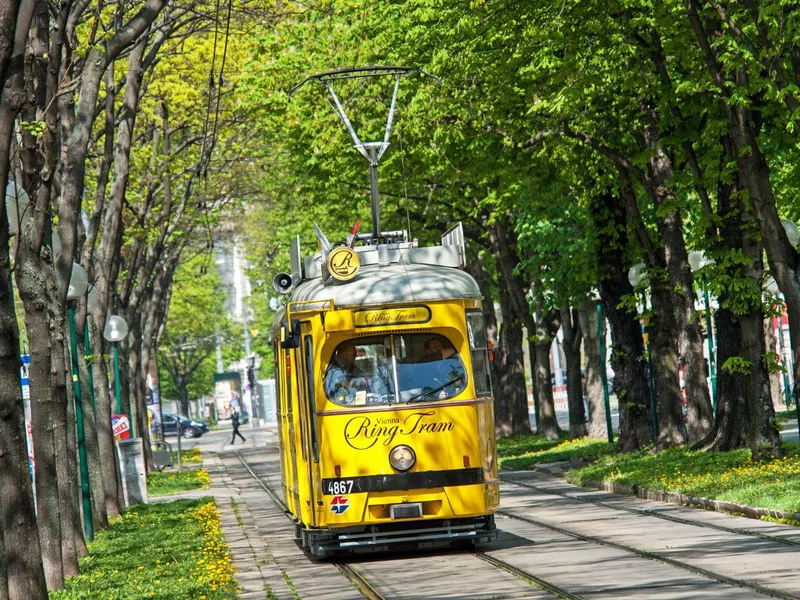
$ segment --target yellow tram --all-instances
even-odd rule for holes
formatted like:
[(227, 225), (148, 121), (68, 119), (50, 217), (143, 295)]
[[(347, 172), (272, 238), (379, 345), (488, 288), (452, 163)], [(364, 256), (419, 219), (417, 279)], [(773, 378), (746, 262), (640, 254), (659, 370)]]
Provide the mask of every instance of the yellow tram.
[(280, 435), (282, 491), (287, 508), (296, 521), (303, 546), (319, 558), (341, 550), (382, 547), (392, 544), (487, 540), (495, 534), (493, 515), (499, 504), (492, 396), (480, 291), (475, 281), (461, 269), (463, 248), (455, 244), (422, 249), (409, 242), (335, 248), (323, 266), (309, 256), (300, 269), (298, 239), (293, 251), (294, 275), (277, 275), (276, 287), (291, 293), (277, 314), (273, 330)]
[[(404, 67), (371, 67), (342, 69), (312, 76), (330, 95), (358, 150), (369, 162), (372, 206), (372, 232), (358, 235), (356, 226), (346, 242), (334, 248), (317, 229), (321, 250), (313, 256), (302, 257), (299, 236), (290, 247), (291, 274), (277, 274), (272, 285), (286, 298), (276, 315), (272, 333), (274, 347), (280, 436), (282, 493), (304, 546), (313, 556), (324, 557), (336, 552), (392, 546), (486, 541), (495, 535), (494, 515), (499, 499), (489, 358), (479, 287), (465, 270), (464, 234), (460, 224), (444, 234), (440, 246), (421, 247), (403, 231), (380, 232), (377, 167), (388, 146), (400, 78), (415, 70)], [(394, 91), (383, 141), (362, 143), (342, 107), (333, 84), (349, 78), (394, 77)]]

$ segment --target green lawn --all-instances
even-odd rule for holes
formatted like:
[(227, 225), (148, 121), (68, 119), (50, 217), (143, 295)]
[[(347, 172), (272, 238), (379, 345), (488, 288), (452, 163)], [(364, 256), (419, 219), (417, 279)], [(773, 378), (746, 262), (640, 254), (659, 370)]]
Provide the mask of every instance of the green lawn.
[(51, 600), (103, 599), (108, 600), (156, 599), (169, 600), (188, 598), (202, 600), (219, 600), (235, 598), (236, 584), (228, 547), (220, 528), (219, 516), (213, 499), (204, 498), (130, 507), (105, 529), (97, 533), (94, 541), (88, 544), (90, 555), (80, 562), (81, 575), (67, 580), (65, 590), (50, 593)]
[(593, 464), (569, 471), (567, 479), (579, 485), (592, 481), (604, 481), (645, 488), (688, 494), (706, 498), (789, 512), (800, 512), (800, 445), (788, 441), (784, 446), (785, 458), (753, 463), (748, 449), (725, 452), (707, 452), (673, 449), (653, 453), (646, 451), (601, 456)]
[(521, 470), (528, 469), (538, 464), (601, 456), (615, 451), (615, 445), (602, 440), (583, 438), (572, 440), (565, 439), (557, 440), (551, 440), (538, 435), (528, 435), (524, 436), (515, 436), (498, 439), (497, 444), (498, 459), (500, 468), (506, 470)]
[(167, 495), (179, 493), (185, 491), (203, 489), (207, 488), (210, 484), (210, 477), (204, 468), (179, 471), (171, 471), (152, 472), (147, 475), (148, 487), (148, 494), (152, 496)]

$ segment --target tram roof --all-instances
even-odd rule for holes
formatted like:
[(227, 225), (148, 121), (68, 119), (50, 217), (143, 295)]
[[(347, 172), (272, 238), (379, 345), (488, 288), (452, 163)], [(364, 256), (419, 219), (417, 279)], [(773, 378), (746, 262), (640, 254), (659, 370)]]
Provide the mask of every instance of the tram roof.
[(304, 281), (291, 293), (290, 302), (324, 301), (332, 299), (336, 308), (383, 304), (394, 304), (412, 302), (425, 302), (455, 299), (481, 299), (482, 295), (476, 282), (469, 274), (456, 268), (432, 265), (396, 263), (382, 266), (372, 265), (363, 267), (352, 281), (338, 282), (331, 278), (324, 282), (321, 277)]

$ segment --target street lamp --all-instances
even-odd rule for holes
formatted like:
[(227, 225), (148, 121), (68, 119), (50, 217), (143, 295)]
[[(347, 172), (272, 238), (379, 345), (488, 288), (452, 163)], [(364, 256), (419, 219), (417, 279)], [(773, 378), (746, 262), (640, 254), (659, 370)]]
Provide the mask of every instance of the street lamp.
[(73, 263), (67, 294), (67, 308), (70, 334), (72, 365), (72, 374), (75, 403), (76, 424), (79, 459), (80, 480), (85, 533), (88, 540), (92, 540), (94, 535), (93, 526), (89, 482), (88, 464), (85, 445), (85, 433), (82, 402), (82, 395), (79, 374), (77, 344), (74, 315), (74, 306), (86, 292), (88, 285), (88, 278), (84, 269), (78, 263)]
[[(717, 402), (716, 379), (714, 348), (715, 348), (713, 335), (709, 296), (707, 288), (707, 277), (705, 273), (701, 273), (702, 289), (704, 297), (705, 316), (707, 333), (707, 339), (709, 358), (709, 369), (713, 407), (715, 419), (717, 414)], [(688, 261), (693, 272), (701, 271), (705, 267), (711, 265), (716, 264), (715, 260), (706, 257), (704, 251), (691, 251), (688, 255)]]
[[(649, 350), (649, 339), (648, 326), (649, 316), (643, 315), (641, 326), (645, 352), (647, 357), (648, 374), (652, 411), (652, 415), (654, 435), (657, 441), (659, 432), (654, 376), (651, 356)], [(632, 266), (628, 273), (628, 278), (630, 283), (634, 289), (634, 294), (636, 294), (636, 288), (642, 283), (649, 283), (646, 264), (642, 263), (637, 263)], [(648, 310), (647, 296), (646, 291), (642, 291), (644, 313)]]
[(797, 248), (798, 244), (800, 241), (800, 230), (796, 224), (792, 221), (784, 218), (781, 222), (790, 243), (793, 247)]
[[(124, 340), (128, 333), (128, 327), (126, 322), (121, 316), (109, 316), (104, 327), (103, 336), (105, 339), (113, 344), (114, 352), (114, 370), (116, 403), (116, 410), (117, 414), (122, 414), (122, 408), (120, 386), (119, 371), (118, 342)], [(131, 432), (133, 430), (131, 421)]]

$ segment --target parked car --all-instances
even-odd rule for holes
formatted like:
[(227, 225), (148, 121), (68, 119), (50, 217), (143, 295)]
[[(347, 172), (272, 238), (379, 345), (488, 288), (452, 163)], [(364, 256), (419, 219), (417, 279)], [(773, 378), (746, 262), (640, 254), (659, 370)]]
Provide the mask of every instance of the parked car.
[(208, 432), (208, 426), (205, 422), (193, 420), (171, 413), (163, 412), (163, 431), (165, 435), (170, 434), (177, 434), (178, 430), (178, 423), (180, 419), (180, 427), (182, 434), (185, 438), (194, 438), (199, 437)]

